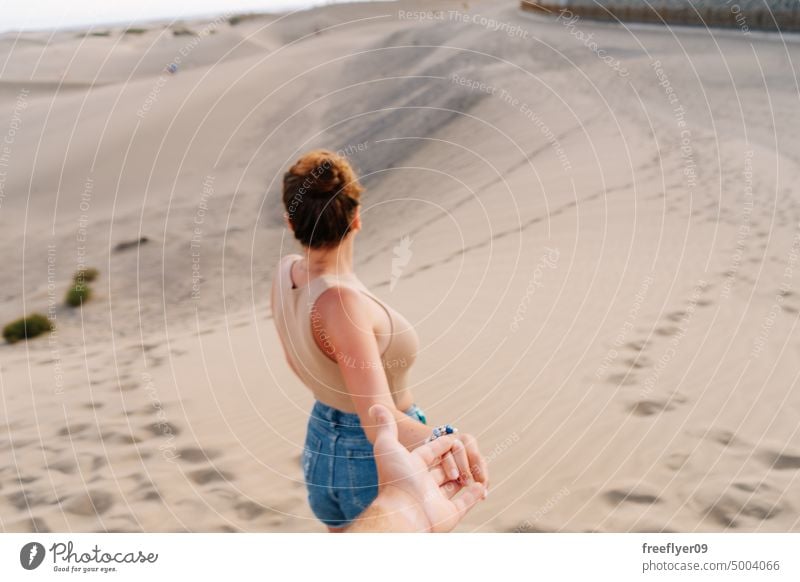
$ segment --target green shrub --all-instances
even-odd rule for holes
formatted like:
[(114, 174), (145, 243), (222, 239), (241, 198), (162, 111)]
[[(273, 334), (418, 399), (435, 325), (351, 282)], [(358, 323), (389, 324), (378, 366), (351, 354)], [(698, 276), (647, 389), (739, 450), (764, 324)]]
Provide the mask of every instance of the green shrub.
[(231, 26), (235, 26), (243, 22), (254, 19), (259, 17), (259, 14), (245, 13), (240, 14), (235, 14), (229, 17), (227, 21)]
[(78, 307), (87, 302), (91, 297), (91, 290), (86, 284), (74, 283), (68, 290), (65, 299), (66, 304), (71, 307)]
[(49, 331), (53, 329), (52, 323), (45, 316), (35, 313), (26, 317), (21, 318), (6, 325), (3, 329), (3, 337), (9, 343), (14, 343), (23, 339), (32, 338)]
[(196, 33), (192, 29), (185, 27), (177, 27), (172, 29), (173, 36), (196, 36)]
[(97, 279), (99, 275), (99, 271), (95, 268), (82, 268), (75, 272), (73, 278), (73, 282), (78, 283), (85, 283), (92, 282)]

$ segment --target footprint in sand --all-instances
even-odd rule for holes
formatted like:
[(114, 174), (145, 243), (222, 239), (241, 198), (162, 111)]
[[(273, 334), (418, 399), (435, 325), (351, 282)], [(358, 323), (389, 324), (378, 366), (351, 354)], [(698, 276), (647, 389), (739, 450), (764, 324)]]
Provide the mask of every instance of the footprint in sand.
[(623, 363), (627, 365), (633, 369), (637, 369), (646, 368), (652, 365), (652, 362), (646, 357), (641, 355), (634, 358), (630, 358), (623, 361)]
[(153, 368), (158, 367), (160, 367), (166, 360), (165, 358), (159, 357), (152, 357), (148, 359), (148, 365)]
[(259, 504), (249, 501), (241, 501), (234, 506), (234, 509), (240, 518), (246, 520), (252, 520), (260, 516), (268, 510)]
[(670, 337), (678, 334), (681, 330), (678, 326), (664, 326), (655, 329), (654, 332), (657, 335), (665, 337)]
[(641, 416), (645, 417), (674, 410), (677, 406), (686, 402), (686, 398), (680, 395), (675, 395), (671, 397), (660, 399), (647, 399), (638, 401), (631, 404), (628, 408), (631, 413), (636, 416)]
[(649, 505), (657, 504), (661, 502), (660, 498), (656, 493), (648, 491), (640, 485), (632, 488), (619, 488), (611, 490), (605, 493), (605, 499), (614, 505), (628, 504)]
[(180, 460), (191, 463), (199, 463), (208, 461), (218, 456), (218, 452), (211, 450), (206, 450), (196, 447), (187, 447), (178, 450), (177, 453)]
[(64, 427), (58, 431), (57, 435), (62, 437), (67, 436), (73, 436), (78, 434), (86, 430), (90, 425), (83, 423), (78, 424), (70, 425)]
[(737, 528), (744, 524), (749, 528), (763, 521), (770, 520), (781, 514), (790, 512), (790, 508), (781, 492), (771, 485), (761, 482), (738, 482), (726, 488), (722, 492), (708, 491), (701, 492), (694, 496), (693, 502), (703, 516), (726, 528)]
[(69, 499), (63, 506), (66, 511), (73, 514), (83, 516), (89, 516), (100, 515), (108, 511), (114, 504), (114, 498), (110, 493), (100, 490), (90, 490), (78, 494)]
[(23, 489), (7, 496), (8, 502), (18, 510), (21, 511), (26, 511), (39, 506), (48, 504), (52, 501), (39, 493)]
[(675, 311), (670, 313), (665, 316), (667, 320), (674, 322), (680, 322), (687, 315), (686, 311), (680, 310), (682, 311)]
[(147, 424), (144, 428), (154, 436), (158, 437), (163, 436), (176, 436), (180, 434), (180, 429), (170, 422), (162, 421)]
[(228, 481), (233, 480), (234, 476), (228, 472), (220, 471), (214, 468), (208, 468), (199, 470), (189, 473), (189, 477), (196, 483), (201, 485), (217, 481)]
[(765, 451), (760, 456), (761, 460), (768, 465), (771, 469), (778, 470), (800, 470), (800, 454), (787, 454), (782, 452), (772, 451)]
[(628, 348), (634, 351), (639, 352), (643, 351), (648, 345), (648, 340), (635, 340), (624, 345)]
[(142, 473), (136, 473), (129, 476), (132, 480), (136, 481), (131, 493), (130, 496), (135, 498), (138, 501), (154, 501), (161, 502), (163, 499), (150, 476), (148, 476)]
[(692, 431), (689, 433), (702, 439), (708, 439), (724, 446), (741, 446), (742, 444), (740, 440), (736, 437), (735, 433), (729, 430), (720, 428), (710, 428), (703, 431)]
[(690, 454), (685, 452), (674, 452), (667, 457), (665, 461), (665, 466), (671, 470), (678, 471), (682, 469), (686, 464), (690, 458)]

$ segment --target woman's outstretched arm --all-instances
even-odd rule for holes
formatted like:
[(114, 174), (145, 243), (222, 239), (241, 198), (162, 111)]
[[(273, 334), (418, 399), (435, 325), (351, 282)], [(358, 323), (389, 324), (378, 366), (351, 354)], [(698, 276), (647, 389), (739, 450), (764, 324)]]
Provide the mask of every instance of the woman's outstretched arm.
[[(363, 295), (349, 288), (334, 287), (321, 294), (314, 307), (327, 337), (326, 350), (336, 358), (347, 388), (368, 439), (374, 444), (376, 429), (369, 416), (369, 409), (377, 403), (389, 409), (397, 424), (399, 440), (408, 450), (412, 450), (424, 443), (431, 434), (431, 428), (410, 417), (396, 408), (389, 389), (378, 346)], [(469, 434), (459, 433), (456, 438), (465, 446), (443, 456), (443, 468), (451, 479), (460, 479), (464, 482), (474, 479), (488, 486), (488, 475), (486, 463), (479, 451), (476, 440)]]
[(369, 312), (363, 295), (352, 289), (341, 287), (334, 287), (321, 294), (315, 303), (317, 334), (323, 331), (326, 337), (325, 351), (336, 358), (347, 388), (368, 439), (374, 444), (376, 429), (369, 415), (370, 408), (376, 404), (381, 404), (391, 411), (397, 423), (399, 440), (407, 449), (412, 450), (424, 442), (431, 433), (430, 428), (397, 409), (391, 395)]

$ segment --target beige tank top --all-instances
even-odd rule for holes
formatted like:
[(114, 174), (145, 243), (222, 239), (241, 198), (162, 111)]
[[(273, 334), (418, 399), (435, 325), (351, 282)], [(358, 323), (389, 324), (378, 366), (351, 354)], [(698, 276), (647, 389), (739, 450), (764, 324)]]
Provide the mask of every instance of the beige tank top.
[[(381, 353), (381, 361), (393, 399), (397, 402), (406, 388), (407, 375), (419, 348), (419, 341), (415, 330), (405, 318), (373, 295), (355, 275), (337, 277), (325, 275), (314, 278), (306, 285), (294, 287), (291, 277), (291, 267), (295, 261), (302, 259), (301, 255), (293, 254), (282, 257), (273, 279), (273, 318), (290, 366), (303, 383), (312, 391), (316, 399), (323, 403), (345, 412), (356, 412), (343, 378), (338, 363), (329, 358), (317, 343), (314, 336), (312, 309), (316, 301), (325, 290), (337, 286), (347, 287), (357, 290), (373, 300), (387, 312), (391, 324), (388, 343)], [(350, 365), (365, 365), (353, 361)]]

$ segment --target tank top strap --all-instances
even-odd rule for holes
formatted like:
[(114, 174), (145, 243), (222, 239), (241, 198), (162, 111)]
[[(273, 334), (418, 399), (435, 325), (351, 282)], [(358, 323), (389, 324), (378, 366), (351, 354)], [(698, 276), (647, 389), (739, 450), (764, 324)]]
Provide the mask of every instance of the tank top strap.
[(285, 255), (280, 261), (277, 274), (280, 289), (295, 289), (291, 276), (291, 269), (293, 264), (298, 260), (302, 258), (301, 255), (295, 254)]

